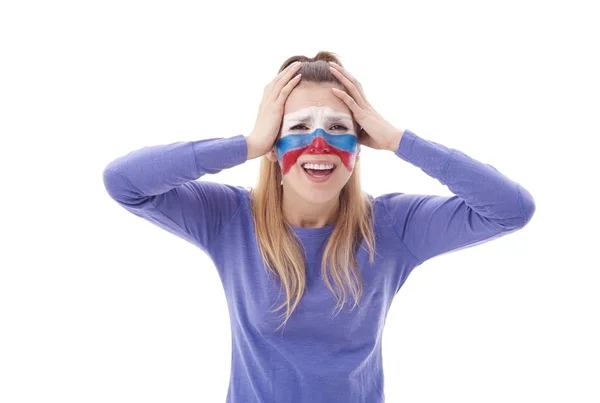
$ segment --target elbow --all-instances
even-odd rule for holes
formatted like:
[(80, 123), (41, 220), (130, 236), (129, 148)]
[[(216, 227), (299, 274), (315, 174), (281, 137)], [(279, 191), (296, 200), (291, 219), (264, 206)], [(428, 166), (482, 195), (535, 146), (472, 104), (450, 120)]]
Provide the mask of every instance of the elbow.
[(519, 200), (520, 207), (523, 220), (522, 227), (528, 224), (531, 220), (535, 212), (536, 208), (535, 200), (529, 191), (519, 185), (517, 185)]
[(105, 189), (111, 198), (118, 202), (119, 204), (130, 205), (140, 204), (140, 196), (132, 187), (128, 180), (117, 170), (112, 168), (109, 164), (103, 171), (103, 182)]
[(526, 226), (531, 220), (535, 212), (536, 208), (535, 202), (530, 192), (518, 185), (517, 186), (517, 194), (516, 201), (510, 203), (510, 207), (506, 209), (508, 215), (510, 216), (497, 220), (498, 225), (501, 227), (503, 232), (512, 232), (520, 229)]
[(118, 201), (123, 193), (123, 179), (119, 173), (111, 168), (109, 164), (103, 171), (102, 176), (105, 189), (111, 198)]
[(134, 209), (138, 210), (146, 207), (151, 199), (151, 197), (142, 195), (139, 192), (123, 174), (118, 170), (113, 168), (109, 165), (103, 170), (103, 180), (104, 186), (109, 196), (119, 204), (127, 209)]

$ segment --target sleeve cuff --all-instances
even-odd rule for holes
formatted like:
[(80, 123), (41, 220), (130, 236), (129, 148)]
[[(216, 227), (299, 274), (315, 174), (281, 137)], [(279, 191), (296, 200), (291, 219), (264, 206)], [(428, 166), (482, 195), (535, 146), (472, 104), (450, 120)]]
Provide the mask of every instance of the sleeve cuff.
[(401, 138), (399, 146), (395, 153), (395, 155), (421, 169), (432, 177), (440, 178), (443, 176), (452, 156), (453, 150), (441, 144), (420, 137), (410, 130), (405, 129)]
[(410, 160), (410, 157), (413, 151), (413, 148), (416, 137), (415, 133), (408, 129), (404, 129), (398, 148), (395, 153), (398, 156), (406, 160)]

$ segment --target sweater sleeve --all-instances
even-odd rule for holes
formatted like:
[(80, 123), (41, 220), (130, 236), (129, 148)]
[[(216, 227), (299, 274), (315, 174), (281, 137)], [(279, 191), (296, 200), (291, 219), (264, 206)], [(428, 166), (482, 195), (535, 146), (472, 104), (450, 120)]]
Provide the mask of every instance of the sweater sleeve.
[(424, 172), (447, 186), (454, 195), (450, 196), (415, 194), (391, 193), (380, 196), (393, 227), (400, 239), (416, 258), (419, 264), (435, 256), (480, 244), (513, 232), (525, 226), (529, 222), (535, 211), (535, 202), (530, 193), (519, 184), (504, 175), (491, 165), (476, 160), (459, 151), (420, 137), (410, 130), (405, 130), (395, 155), (419, 168)]
[(104, 168), (103, 175), (104, 185), (109, 195), (120, 205), (130, 212), (197, 246), (202, 250), (208, 253), (211, 243), (215, 240), (241, 205), (240, 190), (234, 186), (208, 181), (196, 181), (205, 174), (214, 174), (247, 161), (247, 143), (243, 134), (228, 138), (215, 138), (145, 147), (131, 152), (112, 161)]

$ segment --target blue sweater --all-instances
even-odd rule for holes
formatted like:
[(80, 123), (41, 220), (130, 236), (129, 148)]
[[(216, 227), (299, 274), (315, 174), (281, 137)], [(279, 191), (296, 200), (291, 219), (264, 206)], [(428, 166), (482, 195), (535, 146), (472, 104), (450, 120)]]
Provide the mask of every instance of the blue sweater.
[(219, 274), (225, 293), (229, 311), (232, 335), (231, 375), (226, 402), (299, 403), (369, 403), (384, 402), (384, 378), (382, 364), (382, 335), (387, 313), (394, 297), (413, 269), (432, 257), (486, 242), (523, 228), (535, 212), (534, 200), (528, 191), (490, 165), (478, 161), (459, 151), (422, 138), (406, 129), (395, 155), (417, 167), (449, 188), (454, 196), (389, 193), (374, 198), (368, 195), (374, 206), (374, 226), (377, 250), (374, 263), (370, 265), (368, 253), (361, 247), (356, 257), (363, 283), (363, 293), (359, 306), (350, 312), (353, 299), (335, 317), (331, 314), (336, 303), (334, 296), (320, 278), (320, 264), (324, 246), (335, 224), (317, 228), (290, 227), (299, 235), (306, 250), (307, 289), (286, 325), (274, 332), (281, 323), (283, 310), (272, 312), (285, 299), (285, 294), (263, 264), (257, 245), (249, 202), (249, 191), (243, 187), (216, 183), (196, 179), (244, 163), (247, 159), (247, 143), (243, 135), (153, 146), (133, 151), (111, 162), (103, 172), (104, 184), (109, 195), (125, 209), (194, 244), (210, 256)]

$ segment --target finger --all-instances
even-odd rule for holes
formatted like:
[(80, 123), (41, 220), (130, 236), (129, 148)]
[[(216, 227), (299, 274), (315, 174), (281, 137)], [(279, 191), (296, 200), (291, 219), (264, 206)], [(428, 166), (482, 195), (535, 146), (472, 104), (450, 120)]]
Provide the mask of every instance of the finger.
[(352, 81), (346, 76), (350, 74), (346, 71), (339, 70), (334, 67), (330, 67), (330, 70), (335, 77), (347, 88), (350, 93), (361, 107), (366, 107), (367, 101), (363, 91), (356, 79), (354, 79), (351, 75)]
[(332, 67), (332, 74), (339, 80), (352, 96), (356, 103), (361, 107), (366, 109), (367, 106), (366, 103), (357, 87), (343, 75)]
[(366, 97), (358, 80), (351, 75), (349, 71), (345, 69), (341, 66), (332, 62), (331, 63), (330, 70), (333, 75), (346, 87), (352, 96), (360, 106), (364, 108), (368, 102)]
[(271, 100), (276, 101), (282, 89), (298, 71), (301, 67), (303, 63), (299, 63), (294, 65), (283, 74), (276, 83), (272, 89)]
[(289, 65), (280, 72), (270, 83), (265, 86), (265, 92), (269, 89), (274, 87), (279, 80), (289, 71), (298, 67), (302, 65), (299, 63), (294, 62)]
[(364, 113), (364, 111), (350, 95), (345, 92), (334, 87), (332, 87), (333, 93), (338, 97), (343, 100), (350, 109), (354, 115), (354, 116), (357, 121), (361, 119)]
[(284, 105), (288, 97), (291, 92), (300, 81), (301, 75), (302, 74), (298, 74), (288, 82), (282, 89), (276, 101), (276, 103), (280, 106)]
[(336, 70), (340, 72), (345, 76), (352, 82), (357, 86), (357, 88), (361, 89), (362, 87), (361, 83), (347, 70), (338, 64), (334, 62), (330, 62), (330, 65), (334, 67)]

